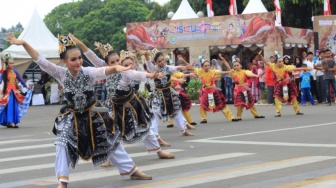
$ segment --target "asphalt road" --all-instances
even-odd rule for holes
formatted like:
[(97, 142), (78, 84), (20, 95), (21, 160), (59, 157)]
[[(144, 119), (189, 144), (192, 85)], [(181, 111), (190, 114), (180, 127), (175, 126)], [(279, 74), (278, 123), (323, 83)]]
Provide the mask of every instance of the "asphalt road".
[[(243, 120), (239, 122), (228, 122), (221, 113), (208, 113), (208, 124), (198, 124), (196, 130), (191, 130), (196, 136), (184, 137), (179, 134), (177, 128), (166, 128), (166, 122), (160, 127), (161, 137), (172, 144), (171, 148), (163, 148), (176, 154), (176, 159), (170, 160), (158, 159), (156, 155), (147, 155), (142, 142), (134, 145), (124, 145), (138, 167), (144, 172), (153, 176), (153, 180), (147, 181), (139, 181), (120, 178), (118, 171), (114, 166), (106, 168), (99, 167), (93, 168), (91, 163), (81, 161), (75, 170), (71, 170), (69, 187), (84, 188), (91, 188), (95, 187), (104, 188), (136, 187), (173, 188), (181, 187), (204, 188), (214, 188), (231, 187), (236, 188), (303, 187), (307, 188), (324, 187), (336, 187), (336, 113), (335, 104), (331, 106), (300, 106), (303, 116), (296, 116), (291, 106), (283, 106), (282, 117), (274, 117), (275, 111), (275, 106), (257, 106), (259, 113), (267, 117), (263, 119), (254, 119), (249, 111), (244, 111)], [(50, 105), (48, 106), (31, 106), (20, 124), (20, 129), (10, 129), (0, 126), (0, 188), (13, 187), (35, 188), (40, 187), (57, 187), (57, 180), (54, 174), (54, 168), (55, 148), (53, 144), (55, 137), (51, 132), (53, 120), (59, 109), (60, 105)], [(200, 122), (200, 116), (198, 112), (198, 106), (194, 106), (191, 111), (195, 121)], [(235, 110), (233, 106), (229, 106), (235, 115)]]

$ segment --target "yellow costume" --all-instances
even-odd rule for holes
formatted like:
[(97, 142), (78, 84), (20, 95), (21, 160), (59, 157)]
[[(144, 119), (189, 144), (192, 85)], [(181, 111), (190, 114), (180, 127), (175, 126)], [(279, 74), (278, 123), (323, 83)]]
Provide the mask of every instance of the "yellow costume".
[(235, 121), (236, 120), (233, 115), (229, 108), (226, 106), (225, 102), (225, 98), (223, 94), (217, 90), (216, 89), (215, 82), (217, 74), (218, 76), (219, 70), (208, 70), (207, 72), (202, 69), (198, 68), (193, 69), (195, 72), (201, 80), (202, 82), (202, 90), (201, 90), (199, 99), (200, 103), (200, 114), (203, 121), (201, 122), (206, 123), (206, 112), (209, 111), (217, 112), (218, 111), (222, 111), (222, 112), (227, 119), (227, 120), (231, 121)]
[(298, 104), (297, 97), (298, 93), (295, 82), (291, 80), (289, 80), (289, 76), (288, 72), (292, 72), (296, 67), (292, 65), (283, 65), (283, 67), (279, 67), (275, 64), (269, 64), (268, 66), (273, 70), (276, 75), (277, 79), (277, 80), (274, 86), (274, 92), (275, 102), (277, 117), (280, 116), (281, 109), (282, 107), (282, 103), (284, 99), (283, 91), (283, 87), (286, 86), (288, 87), (289, 101), (293, 104), (293, 108), (297, 115), (301, 115)]
[[(191, 102), (188, 96), (184, 90), (182, 88), (179, 82), (177, 81), (173, 81), (172, 79), (180, 79), (184, 78), (184, 74), (181, 72), (176, 72), (171, 75), (171, 84), (173, 85), (175, 89), (179, 94), (180, 99), (182, 108), (182, 113), (184, 117), (187, 121), (190, 125), (190, 123), (194, 123), (191, 116), (190, 111), (189, 111), (191, 107)], [(169, 120), (169, 125), (173, 125), (174, 120)]]

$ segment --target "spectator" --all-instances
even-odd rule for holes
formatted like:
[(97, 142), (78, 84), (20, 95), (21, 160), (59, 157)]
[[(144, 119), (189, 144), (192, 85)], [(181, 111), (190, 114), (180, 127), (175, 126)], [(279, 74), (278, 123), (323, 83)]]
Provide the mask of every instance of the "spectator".
[(63, 104), (64, 98), (64, 92), (63, 87), (61, 83), (58, 83), (58, 90), (59, 104)]
[(307, 57), (307, 52), (305, 51), (303, 51), (301, 55), (303, 55), (301, 57), (303, 62), (305, 62)]
[(325, 90), (327, 101), (327, 106), (331, 106), (330, 91), (330, 86), (332, 87), (335, 92), (335, 80), (334, 73), (336, 69), (335, 68), (335, 62), (332, 58), (330, 49), (326, 49), (325, 52), (325, 57), (323, 61), (322, 60), (322, 65), (321, 67), (317, 67), (318, 70), (324, 70), (324, 74), (323, 78), (325, 85)]
[[(316, 74), (316, 78), (317, 90), (319, 97), (318, 103), (325, 103), (326, 101), (325, 85), (324, 82), (323, 78), (324, 76), (324, 72), (321, 70), (315, 70)], [(325, 51), (322, 49), (323, 50), (319, 50), (319, 56), (314, 63), (314, 68), (315, 68), (319, 66), (321, 67), (322, 65), (322, 61), (324, 60), (325, 56)]]
[[(306, 99), (309, 99), (311, 104), (314, 105), (315, 103), (310, 91), (310, 87), (311, 79), (313, 79), (313, 76), (310, 71), (309, 73), (307, 70), (302, 70), (304, 71), (300, 74), (301, 82), (301, 97), (302, 105), (306, 106)], [(307, 68), (307, 65), (305, 64), (302, 65), (303, 68)]]
[(49, 80), (49, 76), (46, 72), (42, 71), (41, 72), (41, 77), (39, 81), (37, 83), (41, 85), (41, 91), (44, 98), (45, 100), (46, 98), (46, 94), (45, 85)]
[[(300, 75), (302, 71), (298, 70), (294, 70), (292, 73), (293, 76), (295, 80), (296, 88), (297, 86), (297, 91), (301, 91), (301, 86), (300, 88), (301, 83), (301, 80)], [(300, 57), (296, 57), (294, 61), (294, 65), (297, 69), (298, 68), (302, 67), (302, 59)], [(298, 97), (297, 95), (297, 99), (298, 103), (301, 103), (301, 96), (299, 95)]]
[[(249, 85), (251, 88), (251, 92), (253, 97), (254, 103), (257, 103), (259, 99), (260, 94), (258, 93), (260, 92), (259, 85), (259, 77), (250, 77), (248, 83), (249, 81)], [(258, 73), (259, 65), (258, 65), (256, 57), (253, 57), (250, 59), (251, 63), (249, 69), (254, 75), (258, 75)]]
[(50, 102), (51, 90), (51, 86), (54, 82), (54, 79), (51, 77), (49, 77), (49, 81), (47, 83), (46, 82), (44, 86), (46, 93), (46, 100), (45, 98), (46, 104), (51, 104)]
[(260, 93), (264, 92), (265, 90), (265, 72), (266, 74), (265, 69), (264, 63), (263, 61), (259, 61), (258, 75), (259, 77), (259, 85)]
[(20, 89), (22, 93), (23, 94), (25, 95), (29, 89), (33, 87), (34, 85), (34, 83), (29, 80), (28, 79), (27, 75), (24, 74), (23, 77), (24, 82), (25, 82), (27, 87), (25, 87), (20, 83), (19, 82)]
[(308, 52), (308, 57), (307, 55), (306, 61), (303, 62), (303, 64), (306, 64), (308, 68), (309, 68), (313, 69), (310, 71), (313, 76), (313, 79), (311, 79), (311, 84), (310, 82), (311, 88), (311, 92), (312, 96), (316, 98), (318, 101), (319, 99), (319, 97), (317, 92), (316, 79), (314, 67), (313, 58), (313, 54), (312, 52)]

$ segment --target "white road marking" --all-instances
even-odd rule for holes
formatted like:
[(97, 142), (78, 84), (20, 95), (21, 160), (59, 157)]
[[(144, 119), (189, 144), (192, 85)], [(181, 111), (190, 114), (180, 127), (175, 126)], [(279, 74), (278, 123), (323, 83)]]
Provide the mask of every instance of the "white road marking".
[(298, 187), (296, 188), (335, 188), (336, 186), (336, 180), (330, 180), (328, 181), (317, 183), (312, 184)]
[[(231, 158), (247, 156), (252, 155), (256, 153), (227, 153), (229, 154), (214, 155), (205, 157), (191, 158), (180, 160), (168, 160), (163, 163), (141, 166), (141, 171), (146, 171), (166, 168), (182, 166), (183, 165), (188, 165), (209, 162), (217, 160), (221, 160)], [(117, 169), (113, 168), (110, 170), (106, 168), (106, 169), (76, 173), (72, 173), (70, 181), (73, 182), (81, 181), (114, 176), (119, 175), (119, 171)], [(53, 182), (57, 183), (56, 177), (52, 176), (50, 177), (44, 177), (33, 179), (19, 181), (4, 183), (0, 184), (0, 188), (10, 188), (24, 186), (34, 184), (34, 182)]]
[[(49, 168), (54, 168), (55, 164), (53, 163), (50, 163), (46, 164), (36, 165), (20, 167), (3, 169), (0, 170), (0, 175), (2, 174), (6, 174), (13, 173), (29, 171), (34, 170), (38, 170)], [(146, 152), (143, 152), (139, 153), (129, 154), (130, 157), (139, 157), (146, 156), (149, 154)], [(173, 149), (167, 150), (164, 151), (171, 152), (180, 152), (185, 150)], [(85, 162), (87, 161), (79, 160), (78, 164), (86, 164), (91, 163), (91, 161)], [(29, 159), (33, 157), (31, 156), (24, 156)], [(55, 156), (55, 153), (53, 153), (53, 156)], [(45, 155), (47, 154), (43, 154), (41, 155)], [(47, 155), (49, 155), (48, 153)]]
[(195, 142), (208, 143), (227, 144), (233, 144), (252, 145), (263, 145), (278, 146), (282, 146), (301, 147), (320, 147), (331, 148), (335, 148), (336, 146), (336, 144), (315, 144), (299, 143), (295, 143), (277, 142), (267, 142), (249, 141), (241, 141), (223, 140), (209, 140), (204, 139), (200, 140), (192, 140), (188, 142)]
[(175, 179), (171, 179), (166, 181), (157, 182), (135, 186), (133, 187), (142, 188), (140, 187), (147, 188), (178, 188), (190, 186), (204, 184), (206, 187), (206, 183), (212, 182), (229, 179), (239, 177), (255, 174), (276, 170), (308, 164), (333, 159), (335, 159), (336, 157), (328, 156), (310, 156), (308, 157), (296, 158), (287, 160), (272, 162), (258, 165), (254, 165), (240, 168), (227, 170), (216, 172), (209, 173), (196, 175), (188, 177), (179, 178)]
[[(275, 132), (287, 131), (292, 130), (301, 129), (317, 127), (324, 126), (332, 125), (336, 125), (336, 122), (329, 122), (331, 123), (327, 123), (312, 125), (297, 127), (290, 128), (278, 129), (264, 131), (254, 132), (238, 134), (222, 136), (217, 137), (205, 138), (208, 139), (216, 139), (227, 138), (243, 136), (250, 135), (261, 134)], [(205, 140), (203, 139), (198, 139), (201, 140)], [(186, 142), (190, 142), (190, 141), (186, 141)], [(193, 141), (195, 140), (190, 140)]]

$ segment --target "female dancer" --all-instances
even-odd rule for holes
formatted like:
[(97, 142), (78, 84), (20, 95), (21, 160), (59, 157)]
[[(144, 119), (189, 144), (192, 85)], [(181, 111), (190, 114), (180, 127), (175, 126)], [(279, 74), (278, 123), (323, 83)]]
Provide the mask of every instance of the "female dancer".
[[(229, 74), (233, 79), (235, 84), (234, 93), (234, 104), (237, 110), (237, 118), (238, 120), (242, 120), (242, 114), (244, 106), (248, 111), (249, 108), (254, 118), (265, 118), (264, 116), (260, 116), (257, 111), (254, 105), (255, 101), (255, 99), (253, 96), (250, 88), (248, 88), (248, 77), (258, 78), (259, 76), (247, 70), (242, 70), (242, 66), (240, 62), (234, 61), (233, 66), (234, 71)], [(220, 58), (224, 63), (227, 68), (230, 69), (230, 67), (226, 60), (220, 54), (219, 56)]]
[[(121, 137), (125, 143), (133, 143), (144, 140), (144, 143), (149, 153), (156, 153), (160, 159), (172, 159), (176, 156), (172, 154), (161, 150), (160, 145), (153, 132), (150, 131), (150, 124), (153, 119), (153, 115), (144, 99), (142, 97), (135, 95), (135, 90), (130, 86), (132, 81), (136, 80), (139, 81), (143, 80), (145, 81), (149, 78), (153, 78), (158, 76), (157, 72), (153, 73), (140, 72), (133, 70), (129, 70), (124, 72), (118, 73), (111, 76), (107, 79), (107, 102), (108, 108), (112, 110), (113, 115), (115, 130), (117, 129), (121, 131)], [(121, 59), (121, 64), (126, 67), (134, 65), (134, 54), (124, 51), (121, 52), (122, 57), (121, 58), (115, 53), (111, 45), (107, 44), (103, 44), (96, 42), (97, 49), (101, 52), (106, 61), (102, 60), (94, 53), (82, 42), (72, 35), (74, 39), (83, 50), (85, 55), (96, 67), (100, 67), (106, 65), (106, 64), (111, 65), (111, 60), (109, 56), (118, 56), (116, 59)], [(105, 164), (104, 166), (109, 166), (109, 164)]]
[[(196, 128), (192, 125), (198, 125), (192, 119), (191, 115), (189, 111), (192, 105), (191, 106), (191, 101), (188, 96), (186, 92), (183, 88), (181, 84), (185, 83), (186, 81), (185, 77), (191, 76), (195, 74), (183, 74), (185, 73), (178, 71), (180, 72), (173, 73), (171, 76), (172, 85), (179, 95), (181, 103), (183, 115), (187, 122), (187, 128), (190, 129), (194, 129)], [(189, 63), (185, 61), (183, 57), (181, 56), (177, 56), (179, 61), (184, 63), (184, 65), (188, 65)], [(168, 128), (173, 127), (173, 120), (170, 120), (169, 123)]]
[[(18, 39), (12, 34), (7, 34), (7, 41), (13, 44), (22, 45), (28, 53), (41, 68), (56, 79), (63, 84), (67, 105), (61, 109), (61, 113), (55, 120), (54, 128), (53, 132), (57, 135), (56, 146), (56, 154), (55, 169), (56, 175), (60, 183), (58, 187), (61, 188), (66, 187), (69, 182), (69, 165), (74, 168), (80, 156), (84, 160), (91, 160), (95, 166), (107, 161), (112, 156), (114, 151), (118, 154), (126, 152), (117, 140), (119, 133), (112, 134), (112, 122), (107, 113), (95, 111), (96, 106), (99, 106), (94, 96), (94, 92), (93, 87), (96, 80), (105, 79), (107, 76), (120, 71), (124, 71), (130, 68), (117, 65), (108, 67), (97, 68), (87, 67), (82, 67), (83, 62), (80, 51), (76, 46), (73, 40), (68, 36), (60, 36), (59, 41), (59, 52), (61, 61), (68, 67), (66, 68), (58, 66), (48, 61), (27, 43), (26, 41)], [(151, 176), (146, 175), (140, 171), (133, 165), (133, 171), (126, 174), (132, 174), (131, 179), (151, 179)]]
[[(154, 57), (154, 63), (158, 66), (159, 70), (157, 71), (165, 75), (160, 79), (154, 79), (155, 87), (154, 96), (152, 102), (152, 109), (154, 113), (155, 119), (154, 123), (152, 128), (156, 135), (159, 135), (158, 130), (159, 120), (161, 119), (165, 122), (170, 118), (174, 119), (174, 120), (177, 125), (179, 129), (181, 134), (185, 136), (192, 136), (192, 134), (186, 130), (186, 123), (181, 112), (181, 103), (179, 99), (178, 94), (171, 86), (171, 74), (176, 72), (179, 70), (185, 70), (192, 67), (190, 65), (186, 66), (172, 66), (166, 65), (166, 62), (162, 52), (159, 52), (156, 48), (151, 51)], [(147, 67), (151, 70), (153, 70), (153, 67)], [(146, 64), (149, 66), (153, 66), (153, 64)]]
[[(25, 88), (27, 87), (19, 72), (14, 68), (14, 61), (9, 53), (5, 54), (3, 60), (6, 66), (5, 70), (1, 70), (0, 79), (0, 84), (3, 80), (4, 85), (3, 88), (3, 97), (0, 101), (0, 124), (9, 128), (18, 128), (17, 124), (20, 123), (19, 108), (19, 104), (23, 102), (25, 98), (25, 96), (21, 94), (17, 86), (17, 82), (20, 82)], [(28, 107), (20, 110), (26, 111)], [(20, 112), (24, 114), (26, 112)]]
[[(191, 116), (190, 111), (192, 105), (191, 101), (188, 96), (186, 92), (182, 87), (181, 84), (185, 83), (186, 81), (185, 77), (188, 76), (192, 75), (190, 74), (185, 74), (182, 72), (176, 72), (171, 75), (171, 78), (172, 84), (174, 88), (178, 94), (181, 102), (182, 109), (182, 113), (187, 122), (187, 128), (190, 129), (194, 129), (196, 128), (192, 125), (196, 125), (198, 124), (194, 122)], [(174, 126), (173, 121), (174, 120), (169, 120), (169, 124), (167, 127), (169, 128)]]
[(270, 63), (265, 60), (261, 53), (262, 52), (261, 50), (258, 54), (260, 58), (264, 61), (265, 65), (266, 65), (272, 69), (275, 73), (277, 80), (274, 86), (274, 95), (275, 99), (276, 113), (275, 117), (281, 117), (281, 113), (282, 101), (287, 100), (292, 103), (296, 115), (302, 115), (304, 114), (300, 112), (298, 104), (296, 97), (298, 96), (298, 91), (296, 87), (295, 82), (291, 81), (288, 72), (303, 70), (311, 70), (311, 68), (297, 68), (293, 65), (284, 65), (283, 60), (283, 58), (278, 58), (276, 64)]
[(207, 123), (206, 114), (207, 111), (211, 111), (215, 112), (222, 111), (222, 112), (227, 119), (227, 120), (232, 121), (237, 121), (239, 120), (235, 119), (232, 113), (225, 103), (225, 98), (223, 94), (217, 90), (216, 91), (215, 79), (216, 81), (216, 76), (220, 74), (227, 74), (231, 72), (232, 71), (225, 71), (211, 70), (210, 67), (210, 62), (206, 60), (201, 64), (202, 68), (195, 68), (194, 70), (195, 72), (201, 80), (203, 85), (200, 94), (199, 98), (200, 104), (200, 112), (202, 120), (200, 123), (203, 124)]

